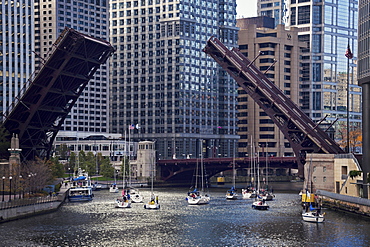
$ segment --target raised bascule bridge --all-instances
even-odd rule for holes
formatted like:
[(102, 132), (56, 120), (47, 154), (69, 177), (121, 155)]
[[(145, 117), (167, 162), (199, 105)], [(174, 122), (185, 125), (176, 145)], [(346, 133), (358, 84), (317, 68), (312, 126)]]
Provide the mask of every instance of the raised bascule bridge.
[(213, 58), (224, 70), (228, 72), (255, 102), (259, 105), (278, 127), (290, 144), (296, 156), (298, 164), (299, 175), (303, 177), (303, 167), (306, 162), (306, 153), (317, 153), (336, 154), (345, 153), (333, 139), (310, 118), (289, 98), (257, 68), (253, 65), (253, 61), (248, 60), (237, 48), (228, 49), (224, 44), (215, 37), (211, 37), (203, 51)]
[(32, 160), (36, 157), (42, 158), (49, 158), (53, 142), (65, 119), (88, 83), (96, 71), (109, 57), (114, 52), (114, 48), (107, 41), (82, 34), (70, 28), (66, 27), (57, 40), (53, 45), (48, 57), (43, 62), (43, 66), (33, 74), (7, 111), (3, 113), (3, 126), (12, 134), (17, 134), (19, 139), (19, 145), (22, 150), (21, 155), (22, 160)]

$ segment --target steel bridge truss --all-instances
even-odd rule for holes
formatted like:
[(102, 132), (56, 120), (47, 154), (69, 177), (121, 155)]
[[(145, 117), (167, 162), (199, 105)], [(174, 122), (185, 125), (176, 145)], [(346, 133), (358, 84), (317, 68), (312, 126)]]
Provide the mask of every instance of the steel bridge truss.
[(206, 47), (202, 50), (213, 58), (224, 70), (228, 72), (247, 93), (266, 113), (278, 127), (289, 141), (298, 161), (298, 169), (301, 176), (303, 173), (303, 166), (305, 162), (306, 153), (324, 153), (333, 154), (344, 153), (344, 151), (316, 124), (289, 98), (257, 68), (253, 65), (253, 61), (248, 60), (237, 48), (229, 49), (215, 37), (211, 37), (208, 41)]
[(35, 72), (23, 90), (4, 114), (3, 126), (10, 132), (18, 134), (22, 151), (22, 159), (27, 160), (31, 160), (36, 157), (45, 158), (49, 157), (51, 150), (52, 144), (65, 119), (88, 83), (101, 64), (105, 63), (109, 56), (113, 53), (114, 49), (108, 42), (85, 35), (66, 27), (58, 39), (53, 46), (49, 56), (40, 69)]

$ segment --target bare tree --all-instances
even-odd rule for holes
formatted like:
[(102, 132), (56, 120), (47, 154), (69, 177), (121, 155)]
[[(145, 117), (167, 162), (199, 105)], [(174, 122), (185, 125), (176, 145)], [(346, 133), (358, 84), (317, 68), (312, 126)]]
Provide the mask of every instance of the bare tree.
[(41, 158), (37, 158), (33, 161), (27, 161), (23, 166), (22, 173), (22, 177), (23, 177), (25, 181), (25, 185), (30, 193), (40, 192), (45, 186), (51, 183), (52, 183), (53, 179), (52, 172), (52, 164), (50, 161), (44, 160), (39, 159)]

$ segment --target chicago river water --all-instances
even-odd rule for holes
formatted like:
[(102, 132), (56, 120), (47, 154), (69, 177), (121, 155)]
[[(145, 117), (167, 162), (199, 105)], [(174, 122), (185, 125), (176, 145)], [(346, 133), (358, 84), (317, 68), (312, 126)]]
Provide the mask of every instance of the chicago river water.
[[(115, 208), (115, 199), (120, 195), (106, 190), (95, 191), (94, 201), (83, 203), (66, 203), (57, 211), (52, 213), (0, 224), (0, 246), (141, 246), (145, 247), (168, 246), (200, 247), (207, 246), (310, 246), (370, 246), (370, 220), (363, 217), (341, 213), (325, 209), (326, 215), (326, 221), (320, 224), (303, 222), (301, 216), (300, 196), (296, 193), (275, 193), (275, 199), (269, 203), (270, 209), (266, 211), (258, 211), (251, 208), (252, 199), (242, 199), (230, 201), (225, 200), (226, 188), (210, 188), (211, 201), (209, 205), (189, 206), (185, 199), (188, 190), (184, 188), (157, 188), (154, 193), (159, 196), (160, 210), (145, 210), (142, 203), (133, 203), (131, 208)], [(144, 195), (145, 199), (149, 199), (150, 189), (141, 189), (140, 193)]]

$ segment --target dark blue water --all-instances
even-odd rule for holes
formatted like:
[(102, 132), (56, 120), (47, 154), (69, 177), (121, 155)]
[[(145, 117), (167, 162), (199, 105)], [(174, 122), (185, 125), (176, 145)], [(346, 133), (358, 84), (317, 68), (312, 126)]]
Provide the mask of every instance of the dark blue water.
[[(132, 208), (115, 208), (114, 200), (118, 194), (114, 194), (107, 191), (96, 191), (93, 202), (81, 203), (65, 203), (58, 211), (53, 213), (1, 224), (0, 246), (146, 246), (150, 247), (161, 246), (229, 246), (356, 246), (370, 246), (370, 219), (336, 212), (326, 209), (326, 221), (321, 224), (303, 222), (301, 218), (301, 210), (298, 193), (276, 193), (275, 201), (269, 202), (270, 207), (269, 211), (258, 211), (251, 208), (252, 199), (231, 201), (226, 201), (225, 196), (226, 189), (220, 188), (210, 188), (211, 201), (210, 205), (194, 206), (189, 206), (185, 199), (187, 188), (161, 188), (155, 190), (159, 197), (161, 209), (156, 211), (145, 210), (142, 204), (132, 204)], [(149, 189), (142, 189), (140, 193), (149, 199)]]

